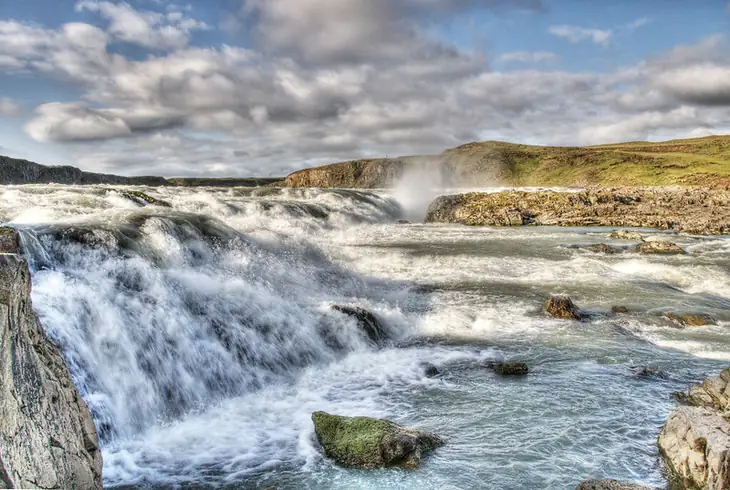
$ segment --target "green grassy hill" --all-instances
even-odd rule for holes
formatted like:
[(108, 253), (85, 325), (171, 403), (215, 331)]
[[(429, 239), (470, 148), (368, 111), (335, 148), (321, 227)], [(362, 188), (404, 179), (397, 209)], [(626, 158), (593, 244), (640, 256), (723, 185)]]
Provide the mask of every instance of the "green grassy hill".
[(690, 185), (714, 187), (727, 187), (730, 183), (730, 136), (714, 136), (705, 138), (678, 140), (658, 143), (640, 142), (584, 147), (543, 147), (492, 141), (468, 144), (448, 150), (440, 155), (386, 159), (359, 160), (299, 171), (287, 177), (286, 184), (292, 187), (388, 187), (399, 181), (412, 167), (421, 167), (425, 170), (438, 170), (442, 175), (442, 184), (453, 186), (511, 185), (530, 186), (642, 185)]

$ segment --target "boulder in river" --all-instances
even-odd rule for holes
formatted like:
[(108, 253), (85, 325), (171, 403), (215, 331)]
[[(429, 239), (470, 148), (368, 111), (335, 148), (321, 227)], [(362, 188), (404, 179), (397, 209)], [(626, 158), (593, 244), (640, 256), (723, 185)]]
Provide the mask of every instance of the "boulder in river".
[(635, 249), (640, 253), (644, 254), (667, 255), (675, 255), (686, 254), (686, 251), (674, 243), (666, 241), (652, 241), (648, 242), (644, 242), (638, 245)]
[(717, 376), (709, 378), (700, 385), (692, 387), (683, 401), (688, 406), (681, 406), (671, 413), (667, 424), (662, 428), (658, 441), (659, 450), (679, 488), (710, 490), (727, 490), (730, 486), (730, 423), (726, 417), (730, 408), (730, 367)]
[(379, 343), (387, 339), (387, 335), (386, 330), (382, 324), (373, 313), (359, 307), (344, 306), (338, 305), (333, 305), (332, 308), (339, 312), (356, 319), (359, 325), (370, 339), (374, 342)]
[(683, 326), (699, 326), (716, 325), (717, 323), (716, 319), (710, 315), (698, 313), (685, 313), (687, 314), (669, 312), (665, 315), (667, 318), (676, 322)]
[(579, 484), (576, 488), (576, 490), (661, 490), (656, 487), (652, 487), (639, 484), (625, 483), (611, 479), (606, 479), (604, 480), (587, 480)]
[(426, 376), (426, 377), (431, 378), (437, 377), (441, 374), (439, 369), (434, 365), (429, 363), (424, 366), (424, 372)]
[(622, 229), (613, 231), (609, 237), (618, 240), (627, 240), (643, 242), (644, 240), (643, 236), (639, 233), (635, 231), (629, 230)]
[(579, 320), (583, 319), (585, 315), (573, 302), (570, 297), (561, 295), (553, 296), (547, 301), (545, 308), (548, 314), (556, 318), (562, 319)]
[(595, 253), (599, 253), (611, 255), (623, 252), (624, 251), (621, 247), (616, 247), (601, 243), (602, 244), (597, 244), (589, 245), (584, 248)]
[(616, 314), (624, 314), (629, 313), (629, 311), (627, 307), (618, 305), (612, 307), (612, 312)]
[(11, 253), (9, 254), (19, 253), (21, 244), (20, 241), (20, 236), (17, 230), (11, 227), (4, 226), (0, 228), (0, 253)]
[(507, 363), (496, 363), (492, 366), (496, 374), (506, 376), (525, 375), (529, 373), (529, 368), (527, 364), (519, 362), (511, 362)]
[(102, 457), (94, 424), (88, 408), (74, 385), (59, 348), (47, 336), (32, 308), (30, 274), (27, 262), (18, 255), (5, 254), (0, 257), (0, 488), (32, 488), (89, 490), (102, 488)]
[(315, 429), (315, 434), (327, 457), (345, 467), (372, 468), (397, 466), (417, 469), (424, 454), (445, 444), (439, 436), (423, 431), (401, 427), (389, 421), (367, 417), (345, 417), (316, 411), (312, 416)]

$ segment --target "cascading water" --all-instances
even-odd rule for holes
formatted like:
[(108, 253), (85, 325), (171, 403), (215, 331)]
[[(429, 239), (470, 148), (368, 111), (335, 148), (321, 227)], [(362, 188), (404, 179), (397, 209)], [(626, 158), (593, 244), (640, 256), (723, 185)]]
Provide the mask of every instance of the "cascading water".
[[(171, 204), (171, 208), (147, 206), (105, 187), (26, 186), (2, 188), (0, 218), (19, 228), (33, 271), (33, 302), (48, 332), (61, 345), (76, 383), (93, 412), (104, 448), (106, 486), (122, 488), (499, 488), (573, 488), (581, 478), (607, 476), (660, 484), (662, 476), (653, 440), (672, 403), (669, 394), (725, 365), (712, 359), (730, 360), (730, 337), (726, 330), (730, 307), (728, 240), (678, 238), (691, 253), (684, 257), (648, 259), (631, 253), (608, 257), (567, 247), (572, 244), (606, 241), (603, 229), (495, 229), (395, 224), (403, 214), (397, 201), (385, 192), (277, 189), (141, 189)], [(384, 417), (443, 433), (450, 441), (416, 472), (352, 472), (323, 460), (312, 439), (310, 413), (317, 410)], [(623, 303), (635, 312), (620, 318), (599, 314), (581, 326), (545, 318), (538, 310), (547, 295), (565, 291), (590, 311), (603, 312)], [(675, 329), (660, 313), (679, 307), (715, 315), (720, 325), (688, 331)], [(377, 347), (358, 322), (332, 305), (357, 306), (376, 314), (391, 341)], [(528, 361), (534, 373), (524, 380), (498, 379), (482, 365), (491, 358)], [(634, 368), (649, 365), (664, 373), (655, 379), (636, 378)], [(436, 379), (426, 378), (423, 364), (439, 365), (444, 374)]]

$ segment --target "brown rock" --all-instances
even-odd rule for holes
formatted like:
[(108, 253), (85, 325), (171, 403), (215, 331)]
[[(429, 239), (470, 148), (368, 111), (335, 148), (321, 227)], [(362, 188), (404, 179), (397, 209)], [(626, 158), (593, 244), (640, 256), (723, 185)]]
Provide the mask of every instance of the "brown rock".
[(679, 314), (671, 312), (664, 315), (668, 318), (678, 323), (683, 326), (697, 326), (716, 325), (717, 323), (716, 319), (709, 315), (705, 314), (695, 314), (691, 313), (687, 314)]
[(677, 245), (671, 242), (661, 241), (651, 241), (649, 242), (644, 242), (637, 246), (636, 250), (643, 254), (673, 255), (686, 254), (686, 251)]
[(623, 306), (613, 306), (612, 308), (612, 312), (618, 314), (624, 314), (629, 313), (629, 311), (627, 307)]
[(584, 318), (585, 314), (575, 305), (570, 297), (566, 296), (552, 296), (547, 302), (545, 307), (548, 314), (556, 318), (575, 320), (580, 320)]
[(13, 228), (4, 226), (5, 227), (0, 227), (0, 253), (13, 253), (11, 254), (19, 253), (21, 245), (20, 236), (17, 230)]
[(624, 483), (616, 480), (609, 479), (607, 480), (588, 480), (581, 483), (576, 487), (576, 490), (660, 490), (655, 487), (651, 487), (639, 484)]
[(529, 374), (529, 368), (527, 364), (523, 363), (496, 363), (493, 367), (496, 374), (505, 376), (524, 375)]

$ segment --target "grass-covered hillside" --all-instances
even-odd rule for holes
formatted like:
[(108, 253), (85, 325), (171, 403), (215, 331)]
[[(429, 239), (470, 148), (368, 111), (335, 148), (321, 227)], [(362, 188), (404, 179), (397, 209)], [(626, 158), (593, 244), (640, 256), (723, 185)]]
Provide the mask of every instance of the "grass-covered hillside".
[(637, 142), (587, 147), (547, 147), (498, 142), (471, 143), (446, 151), (440, 155), (391, 159), (359, 160), (299, 171), (289, 176), (285, 182), (291, 187), (390, 187), (406, 175), (409, 168), (421, 166), (430, 171), (436, 170), (442, 174), (442, 184), (453, 186), (512, 185), (537, 186), (642, 185), (690, 185), (714, 187), (726, 187), (730, 182), (730, 136), (716, 136), (703, 138), (671, 141), (659, 143)]

